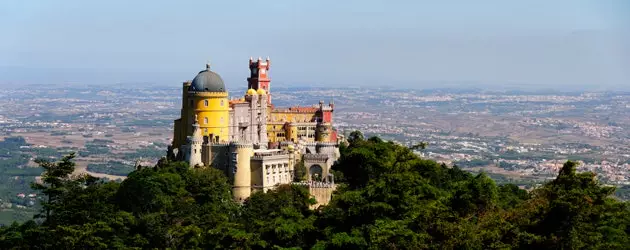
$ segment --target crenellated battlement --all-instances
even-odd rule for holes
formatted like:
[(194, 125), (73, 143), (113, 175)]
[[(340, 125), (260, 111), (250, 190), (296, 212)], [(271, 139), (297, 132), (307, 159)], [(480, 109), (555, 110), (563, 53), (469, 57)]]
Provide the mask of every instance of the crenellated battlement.
[(316, 147), (319, 148), (333, 147), (337, 147), (339, 145), (335, 142), (317, 142)]
[(230, 145), (230, 147), (235, 148), (252, 148), (253, 150), (253, 145), (252, 143), (242, 142), (231, 142)]
[(329, 156), (325, 154), (306, 154), (302, 157), (304, 157), (304, 160), (311, 162), (325, 163), (328, 160)]
[(303, 181), (301, 182), (294, 182), (290, 184), (294, 185), (305, 186), (311, 188), (336, 188), (337, 185), (335, 183), (325, 182), (307, 181)]
[(294, 143), (290, 141), (281, 141), (280, 144), (282, 146), (287, 146), (294, 145)]

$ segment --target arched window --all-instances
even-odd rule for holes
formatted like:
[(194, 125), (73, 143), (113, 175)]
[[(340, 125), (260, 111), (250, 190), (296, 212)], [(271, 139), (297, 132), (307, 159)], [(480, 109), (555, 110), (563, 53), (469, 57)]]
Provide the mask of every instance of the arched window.
[(224, 122), (224, 118), (222, 116), (220, 119), (220, 123), (223, 123)]
[(220, 106), (224, 106), (224, 100), (221, 100), (220, 102)]
[(204, 106), (207, 107), (209, 105), (208, 100), (204, 100)]
[(208, 118), (206, 117), (204, 117), (204, 124), (207, 124), (208, 122)]

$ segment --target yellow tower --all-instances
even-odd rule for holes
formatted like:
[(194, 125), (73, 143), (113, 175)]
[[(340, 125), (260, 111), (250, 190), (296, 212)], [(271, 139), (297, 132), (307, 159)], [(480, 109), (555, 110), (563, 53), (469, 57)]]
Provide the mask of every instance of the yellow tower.
[(181, 112), (189, 114), (186, 118), (182, 118), (185, 128), (186, 134), (192, 134), (193, 117), (197, 117), (197, 122), (201, 130), (202, 136), (207, 137), (209, 141), (221, 142), (228, 140), (229, 109), (228, 96), (223, 80), (218, 74), (210, 70), (210, 65), (208, 64), (205, 70), (200, 72), (192, 81), (188, 89), (187, 96), (183, 98), (188, 101), (183, 109), (187, 109), (187, 112)]
[(197, 92), (192, 95), (194, 111), (198, 118), (198, 123), (203, 136), (207, 136), (212, 137), (212, 140), (221, 141), (225, 141), (228, 139), (229, 109), (227, 92)]

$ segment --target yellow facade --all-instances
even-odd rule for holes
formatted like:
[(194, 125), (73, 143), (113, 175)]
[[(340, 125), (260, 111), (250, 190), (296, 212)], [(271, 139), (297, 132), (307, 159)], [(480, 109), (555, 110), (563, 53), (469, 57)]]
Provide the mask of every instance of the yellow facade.
[(295, 126), (287, 126), (287, 134), (286, 138), (290, 141), (292, 141), (296, 142), (298, 140), (297, 127)]
[(268, 116), (269, 117), (271, 122), (287, 122), (291, 123), (302, 122), (311, 122), (315, 120), (317, 116), (315, 112), (294, 112), (280, 111), (278, 112), (270, 112)]
[(287, 141), (286, 136), (285, 123), (281, 122), (269, 122), (267, 125), (267, 136), (269, 141), (272, 142), (276, 142)]
[[(268, 114), (269, 119), (267, 127), (269, 142), (293, 141), (297, 141), (300, 136), (303, 136), (303, 133), (298, 131), (298, 124), (313, 123), (318, 119), (316, 111), (309, 112), (309, 111), (276, 110), (275, 110), (269, 109)], [(316, 139), (306, 137), (306, 141), (313, 141)]]
[(218, 136), (220, 141), (227, 141), (229, 132), (228, 130), (229, 120), (229, 109), (228, 96), (227, 92), (199, 92), (192, 94), (189, 98), (192, 100), (194, 109), (194, 114), (197, 115), (197, 121), (200, 127), (203, 136), (213, 136), (212, 140)]

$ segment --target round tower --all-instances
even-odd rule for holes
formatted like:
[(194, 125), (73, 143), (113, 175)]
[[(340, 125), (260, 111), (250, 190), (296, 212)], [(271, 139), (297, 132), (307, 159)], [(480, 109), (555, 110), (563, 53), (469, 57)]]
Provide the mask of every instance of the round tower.
[(250, 162), (253, 155), (253, 144), (247, 143), (234, 142), (230, 144), (230, 150), (232, 154), (232, 165), (234, 178), (233, 189), (232, 194), (235, 201), (241, 202), (248, 198), (251, 194), (251, 167)]
[(332, 130), (332, 125), (329, 123), (318, 123), (316, 126), (316, 141), (319, 142), (330, 142), (330, 138)]
[(213, 142), (228, 141), (229, 114), (228, 93), (221, 77), (216, 73), (210, 70), (210, 66), (208, 63), (206, 70), (199, 72), (190, 85), (188, 89), (188, 98), (193, 114), (197, 116), (197, 122), (201, 130), (202, 136), (208, 136), (209, 141)]

